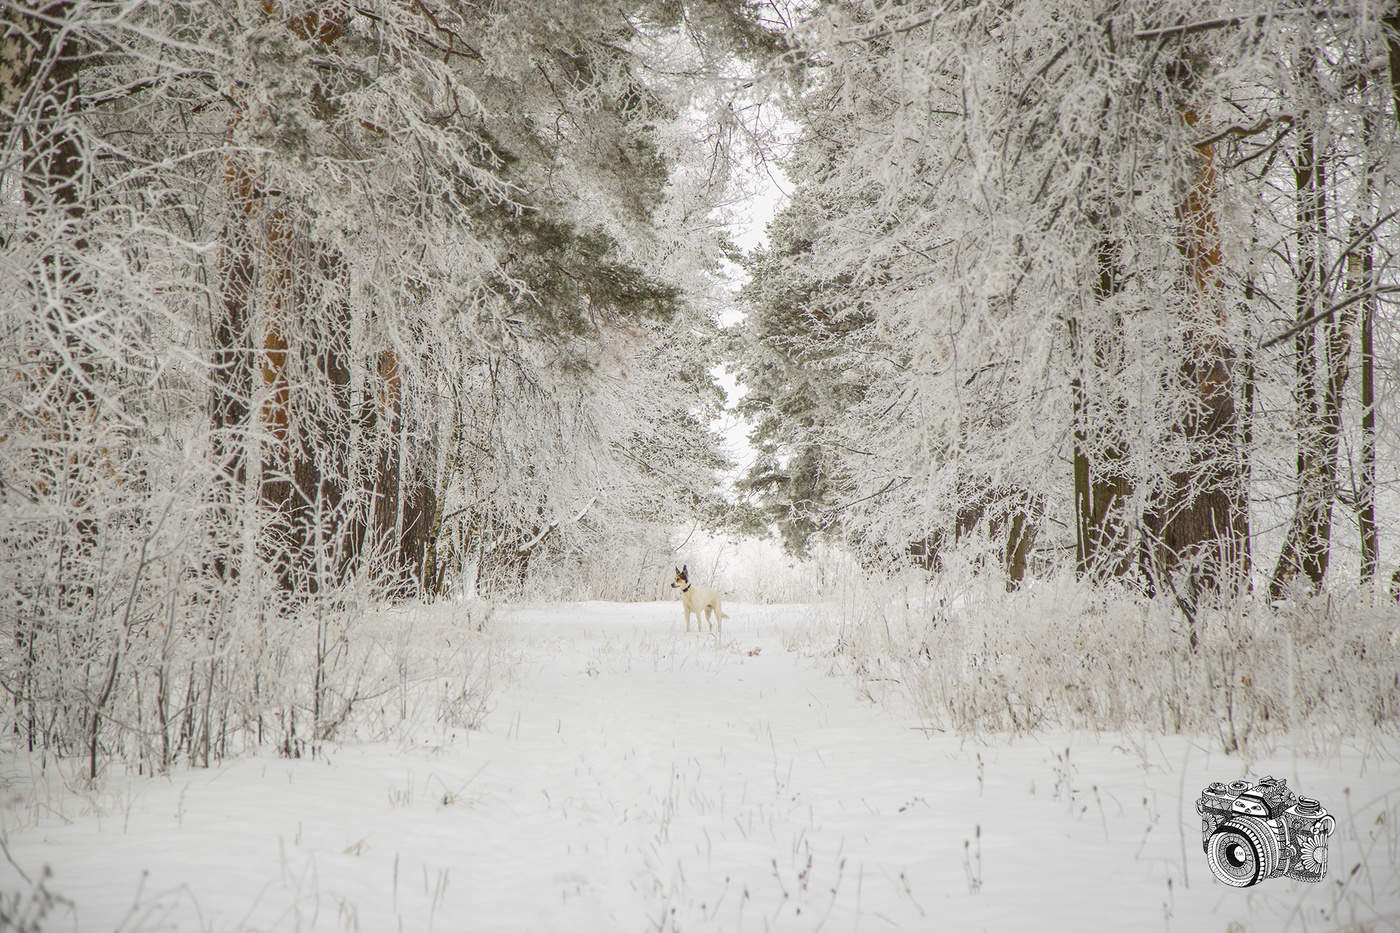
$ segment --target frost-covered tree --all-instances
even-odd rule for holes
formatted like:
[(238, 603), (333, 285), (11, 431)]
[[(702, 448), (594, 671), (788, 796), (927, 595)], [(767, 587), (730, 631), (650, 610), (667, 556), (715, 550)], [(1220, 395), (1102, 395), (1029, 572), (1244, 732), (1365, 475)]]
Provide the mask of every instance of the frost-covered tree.
[(0, 580), (7, 594), (0, 636), (17, 647), (0, 664), (13, 730), (34, 749), (87, 756), (94, 776), (110, 754), (162, 769), (181, 756), (205, 763), (250, 741), (272, 741), (291, 754), (336, 732), (369, 689), (355, 654), (358, 621), (382, 599), (469, 585), (480, 561), (525, 572), (530, 556), (552, 548), (586, 564), (591, 548), (657, 528), (692, 510), (714, 484), (716, 439), (705, 429), (720, 237), (713, 206), (728, 182), (724, 124), (734, 63), (774, 50), (778, 39), (748, 2), (576, 4), (544, 11), (529, 3), (482, 6), (452, 0), (4, 0), (0, 57), (0, 292), (5, 340), (0, 341)]
[[(917, 557), (957, 539), (982, 541), (1017, 579), (1033, 541), (1047, 542), (1046, 561), (1072, 552), (1081, 575), (1135, 577), (1149, 590), (1175, 593), (1187, 611), (1201, 597), (1250, 585), (1254, 553), (1281, 553), (1277, 581), (1303, 568), (1316, 585), (1325, 569), (1340, 451), (1352, 448), (1343, 418), (1352, 307), (1384, 291), (1391, 221), (1374, 209), (1393, 183), (1394, 145), (1364, 131), (1388, 106), (1365, 81), (1390, 83), (1381, 55), (1391, 37), (1379, 6), (1362, 2), (1226, 10), (1204, 3), (1141, 4), (1104, 0), (1067, 6), (854, 2), (813, 9), (800, 30), (808, 81), (784, 106), (801, 131), (794, 203), (774, 231), (801, 216), (807, 245), (772, 263), (773, 248), (752, 263), (751, 367), (759, 382), (777, 347), (812, 348), (820, 328), (801, 309), (818, 293), (824, 308), (862, 324), (822, 354), (823, 371), (858, 373), (855, 399), (827, 405), (813, 424), (792, 416), (760, 427), (795, 452), (809, 444), (842, 487), (815, 519), (865, 549)], [(1376, 435), (1377, 393), (1366, 397), (1363, 466), (1395, 438)], [(1341, 267), (1368, 242), (1381, 257), (1347, 283)], [(775, 302), (789, 314), (796, 333), (767, 332)], [(1268, 340), (1282, 331), (1297, 342), (1290, 360)], [(1276, 506), (1282, 494), (1298, 498), (1292, 522)], [(1393, 341), (1378, 338), (1368, 353), (1394, 353)], [(1387, 484), (1364, 468), (1366, 488)], [(1374, 493), (1363, 510), (1374, 529)]]
[(804, 171), (798, 173), (801, 179), (789, 203), (768, 227), (769, 245), (745, 258), (747, 281), (740, 295), (748, 314), (736, 342), (738, 360), (737, 375), (747, 389), (737, 408), (754, 426), (751, 436), (757, 454), (740, 487), (758, 500), (767, 519), (775, 524), (789, 550), (804, 554), (810, 538), (827, 523), (826, 515), (850, 486), (835, 473), (838, 461), (827, 453), (837, 441), (824, 438), (821, 431), (837, 419), (841, 410), (861, 396), (861, 373), (848, 370), (849, 358), (842, 350), (869, 319), (842, 305), (840, 284), (826, 285), (810, 275), (812, 236), (821, 211)]

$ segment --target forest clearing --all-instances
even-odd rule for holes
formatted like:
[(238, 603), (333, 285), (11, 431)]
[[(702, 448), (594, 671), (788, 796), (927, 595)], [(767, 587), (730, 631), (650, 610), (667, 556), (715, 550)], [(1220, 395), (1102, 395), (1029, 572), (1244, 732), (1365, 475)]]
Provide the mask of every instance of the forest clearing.
[[(572, 0), (0, 0), (0, 930), (633, 929), (1083, 929), (1089, 916), (1127, 929), (1388, 931), (1400, 920), (1400, 10), (1382, 0), (1034, 0)], [(684, 611), (720, 605), (724, 630), (694, 632)]]

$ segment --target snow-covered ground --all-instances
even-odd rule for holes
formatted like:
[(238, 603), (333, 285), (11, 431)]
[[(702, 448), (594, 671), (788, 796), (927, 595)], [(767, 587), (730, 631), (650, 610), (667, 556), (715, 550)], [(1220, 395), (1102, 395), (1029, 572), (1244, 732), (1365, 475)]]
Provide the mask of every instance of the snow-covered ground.
[[(857, 680), (831, 674), (833, 633), (821, 612), (807, 607), (732, 606), (722, 639), (682, 631), (679, 605), (586, 603), (521, 608), (497, 614), (500, 662), (490, 711), (478, 732), (421, 729), (411, 742), (343, 743), (318, 760), (257, 757), (161, 778), (112, 778), (96, 793), (42, 793), (36, 807), (14, 761), (4, 763), (7, 858), (0, 865), (6, 910), (38, 911), (28, 892), (48, 865), (47, 888), (67, 900), (50, 907), (43, 930), (512, 931), (777, 930), (1400, 930), (1400, 765), (1394, 740), (1358, 742), (1317, 758), (1280, 752), (1249, 764), (1187, 737), (1063, 735), (966, 738), (932, 731), (894, 705), (875, 705)], [(1240, 775), (1280, 775), (1337, 814), (1329, 876), (1317, 886), (1277, 878), (1241, 892), (1213, 882), (1205, 865), (1194, 802), (1204, 784)]]

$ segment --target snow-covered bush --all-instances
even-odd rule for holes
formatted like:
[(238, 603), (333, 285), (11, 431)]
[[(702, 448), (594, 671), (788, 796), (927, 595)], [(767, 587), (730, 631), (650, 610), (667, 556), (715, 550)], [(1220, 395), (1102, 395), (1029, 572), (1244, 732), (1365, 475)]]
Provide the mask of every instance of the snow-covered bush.
[(1400, 608), (1375, 589), (1348, 588), (1289, 605), (1271, 606), (1260, 597), (1195, 608), (1196, 648), (1190, 646), (1192, 623), (1171, 593), (1153, 599), (1120, 587), (1088, 586), (1066, 572), (1010, 591), (963, 564), (934, 579), (919, 573), (862, 581), (843, 602), (838, 648), (858, 675), (899, 685), (933, 725), (961, 732), (1026, 731), (1046, 727), (1098, 730), (1137, 729), (1215, 735), (1227, 751), (1287, 734), (1316, 741), (1378, 729), (1393, 731), (1400, 722), (1400, 666), (1393, 634), (1400, 623)]

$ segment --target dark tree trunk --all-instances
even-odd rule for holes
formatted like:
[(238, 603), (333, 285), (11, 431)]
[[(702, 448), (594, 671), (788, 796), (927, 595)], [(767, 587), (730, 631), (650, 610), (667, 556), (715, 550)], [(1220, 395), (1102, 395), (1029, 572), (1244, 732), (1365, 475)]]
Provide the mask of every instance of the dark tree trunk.
[(397, 355), (392, 351), (385, 350), (380, 353), (377, 362), (377, 439), (379, 450), (376, 468), (371, 479), (372, 508), (370, 526), (371, 552), (391, 568), (398, 564), (398, 524), (400, 500), (401, 415), (400, 394), (400, 369)]
[[(312, 241), (298, 207), (269, 192), (245, 157), (231, 155), (225, 172), (230, 210), (221, 262), (223, 300), (214, 335), (215, 391), (210, 413), (223, 502), (229, 510), (247, 479), (249, 451), (257, 433), (263, 443), (258, 497), (269, 513), (261, 546), (284, 592), (302, 600), (358, 571), (383, 531), (396, 525), (398, 502), (397, 438), (385, 439), (368, 494), (367, 515), (357, 511), (348, 497), (355, 468), (352, 434), (355, 424), (351, 394), (351, 315), (344, 262), (336, 252)], [(326, 5), (287, 20), (284, 25), (297, 36), (331, 50), (342, 34), (343, 17)], [(393, 432), (399, 430), (397, 364), (380, 400)], [(320, 86), (307, 89), (314, 107), (329, 114), (336, 104)], [(259, 412), (250, 410), (254, 384), (260, 381), (264, 401)], [(279, 12), (271, 3), (264, 10), (273, 17)]]
[[(99, 434), (104, 430), (100, 400), (94, 389), (101, 375), (97, 353), (85, 342), (77, 322), (92, 310), (93, 291), (87, 267), (90, 177), (79, 132), (73, 121), (80, 78), (96, 58), (70, 28), (77, 5), (73, 0), (57, 0), (28, 11), (12, 5), (0, 17), (0, 113), (19, 119), (20, 158), (17, 187), (27, 211), (63, 230), (43, 230), (46, 246), (38, 260), (57, 300), (40, 298), (38, 316), (46, 335), (45, 346), (33, 353), (32, 368), (16, 374), (43, 403), (36, 432), (43, 438), (42, 447), (34, 451), (36, 491), (60, 505), (56, 532), (47, 543), (55, 549), (57, 567), (52, 589), (22, 594), (31, 603), (15, 626), (14, 648), (23, 665), (18, 680), (22, 692), (15, 694), (17, 726), (21, 722), (28, 747), (51, 746), (62, 738), (37, 720), (37, 644), (55, 636), (50, 616), (72, 620), (86, 616), (98, 590), (93, 558), (102, 529), (92, 510), (91, 486), (100, 477), (113, 473)], [(94, 708), (87, 737), (90, 752), (97, 748), (100, 717)], [(4, 483), (0, 483), (0, 503), (3, 507)]]
[(432, 569), (431, 557), (437, 499), (428, 461), (433, 458), (414, 455), (409, 443), (421, 440), (409, 437), (404, 429), (403, 368), (396, 353), (387, 350), (380, 353), (376, 366), (377, 384), (374, 410), (367, 422), (379, 448), (375, 470), (368, 483), (372, 503), (369, 527), (369, 551), (375, 555), (398, 596), (405, 597), (423, 591), (432, 582), (424, 578)]
[[(1360, 306), (1360, 372), (1361, 434), (1356, 505), (1360, 543), (1360, 581), (1369, 585), (1379, 570), (1379, 539), (1376, 521), (1376, 424), (1375, 419), (1373, 330), (1377, 301), (1374, 265), (1375, 233), (1372, 229), (1356, 248), (1361, 250), (1361, 273), (1365, 295)], [(1360, 85), (1363, 112), (1364, 176), (1362, 199), (1364, 218), (1368, 225), (1373, 222), (1372, 186), (1373, 155), (1377, 150), (1375, 121), (1368, 108), (1368, 83), (1363, 75)], [(1400, 32), (1400, 11), (1392, 11), (1385, 21), (1390, 30), (1387, 35), (1393, 104), (1400, 108)], [(1396, 117), (1400, 121), (1400, 109), (1396, 110)]]
[(305, 258), (300, 267), (320, 270), (316, 288), (303, 281), (295, 291), (300, 320), (298, 350), (299, 373), (310, 391), (303, 394), (320, 401), (314, 409), (306, 405), (289, 414), (296, 418), (295, 442), (290, 446), (291, 480), (285, 508), (296, 575), (291, 584), (299, 592), (315, 594), (323, 584), (338, 585), (348, 577), (351, 549), (347, 533), (353, 521), (345, 508), (345, 494), (349, 489), (353, 419), (350, 392), (350, 308), (341, 291), (345, 280), (344, 265), (339, 256), (313, 246), (317, 256)]
[[(1082, 376), (1076, 375), (1073, 387), (1075, 406), (1075, 485), (1077, 572), (1082, 576), (1104, 574), (1121, 576), (1132, 566), (1127, 540), (1129, 525), (1124, 511), (1133, 494), (1133, 485), (1124, 468), (1128, 446), (1120, 435), (1124, 406), (1116, 400), (1109, 412), (1091, 424)], [(1120, 311), (1112, 311), (1108, 333), (1087, 335), (1075, 320), (1070, 323), (1071, 350), (1080, 373), (1091, 367), (1099, 385), (1116, 385), (1123, 358), (1123, 323)], [(1097, 274), (1092, 292), (1096, 301), (1103, 304), (1121, 291), (1122, 274), (1117, 243), (1105, 236), (1096, 246)]]
[(1371, 582), (1377, 572), (1379, 561), (1379, 543), (1375, 509), (1376, 497), (1376, 436), (1374, 386), (1373, 324), (1377, 301), (1375, 293), (1373, 239), (1368, 236), (1362, 259), (1364, 281), (1367, 292), (1360, 309), (1360, 361), (1361, 439), (1357, 507), (1361, 552), (1360, 577), (1363, 584)]
[(431, 478), (416, 472), (414, 482), (404, 497), (403, 508), (403, 520), (399, 551), (399, 564), (403, 581), (402, 590), (405, 596), (421, 591), (426, 592), (430, 581), (426, 578), (432, 568), (429, 559), (434, 514), (436, 510), (436, 497)]
[(231, 533), (237, 527), (238, 503), (246, 485), (254, 364), (252, 318), (255, 308), (257, 283), (256, 236), (253, 227), (260, 199), (253, 171), (238, 155), (226, 159), (224, 178), (229, 213), (224, 224), (219, 262), (220, 298), (214, 308), (210, 414), (211, 450), (216, 471), (211, 527), (213, 565), (217, 577), (227, 580), (238, 576)]
[(1388, 54), (1389, 73), (1393, 106), (1393, 113), (1397, 121), (1397, 126), (1400, 126), (1400, 8), (1392, 4), (1388, 13), (1384, 15), (1381, 21)]
[[(1190, 601), (1206, 591), (1233, 592), (1243, 585), (1248, 536), (1246, 491), (1243, 482), (1234, 381), (1234, 357), (1228, 342), (1220, 269), (1223, 256), (1214, 205), (1218, 195), (1213, 145), (1198, 146), (1193, 158), (1196, 173), (1178, 209), (1187, 296), (1185, 354), (1179, 377), (1192, 405), (1179, 429), (1186, 441), (1191, 460), (1169, 478), (1168, 488), (1149, 509), (1144, 523), (1151, 539), (1149, 569), (1153, 575), (1173, 574), (1180, 565), (1189, 567), (1187, 593), (1182, 595), (1173, 582), (1170, 587)], [(1183, 107), (1183, 126), (1198, 134), (1207, 128), (1207, 121), (1194, 103)], [(1191, 76), (1187, 85), (1194, 89), (1199, 81)]]
[[(1248, 492), (1251, 481), (1253, 435), (1256, 388), (1256, 366), (1254, 354), (1252, 329), (1246, 325), (1241, 363), (1242, 382), (1238, 452), (1240, 465), (1239, 472), (1240, 508), (1241, 514), (1238, 540), (1240, 564), (1240, 576), (1245, 586), (1252, 589), (1253, 560), (1249, 518)], [(1245, 285), (1243, 298), (1247, 310), (1255, 300), (1255, 287), (1252, 277)]]
[(1018, 588), (1025, 578), (1031, 553), (1039, 530), (1036, 513), (1028, 496), (1023, 498), (1010, 508), (1005, 523), (1004, 568), (1007, 575), (1007, 590)]
[[(6, 45), (19, 45), (0, 72), (7, 109), (17, 106), (24, 95), (36, 102), (20, 129), (23, 144), (22, 189), (27, 208), (50, 212), (67, 227), (41, 259), (48, 276), (59, 285), (54, 292), (69, 299), (45, 303), (44, 322), (52, 344), (64, 350), (44, 357), (36, 386), (48, 394), (47, 436), (53, 447), (49, 455), (56, 485), (77, 491), (77, 555), (87, 554), (95, 546), (98, 530), (95, 519), (82, 514), (85, 503), (81, 491), (97, 464), (85, 436), (99, 419), (99, 402), (92, 388), (97, 371), (93, 353), (83, 342), (74, 321), (86, 313), (92, 290), (80, 257), (88, 250), (86, 183), (88, 179), (79, 134), (69, 121), (81, 74), (92, 58), (61, 25), (71, 17), (76, 3), (64, 0), (43, 7), (33, 16), (12, 9), (5, 17)], [(78, 576), (63, 574), (66, 582)]]
[(959, 508), (952, 529), (939, 529), (905, 546), (904, 554), (913, 564), (933, 573), (943, 571), (942, 551), (951, 542), (954, 546), (984, 523), (988, 536), (997, 546), (997, 557), (1007, 577), (1008, 589), (1015, 589), (1024, 579), (1030, 555), (1039, 531), (1039, 507), (1030, 494), (1018, 487), (973, 486), (969, 484), (966, 502)]
[[(1331, 397), (1335, 380), (1332, 371), (1337, 323), (1329, 317), (1324, 348), (1329, 370), (1323, 409), (1318, 406), (1317, 338), (1312, 324), (1300, 329), (1294, 339), (1295, 371), (1294, 403), (1299, 435), (1296, 469), (1297, 483), (1294, 513), (1270, 583), (1270, 599), (1281, 598), (1288, 584), (1301, 573), (1307, 576), (1314, 590), (1321, 585), (1328, 564), (1331, 504), (1335, 463), (1328, 458)], [(1308, 123), (1312, 115), (1305, 113), (1294, 168), (1297, 197), (1297, 240), (1298, 262), (1295, 311), (1296, 320), (1305, 321), (1316, 315), (1318, 303), (1327, 299), (1323, 292), (1325, 273), (1321, 252), (1326, 234), (1324, 166), (1316, 154), (1316, 139)], [(1308, 51), (1304, 84), (1314, 77), (1313, 51)]]

